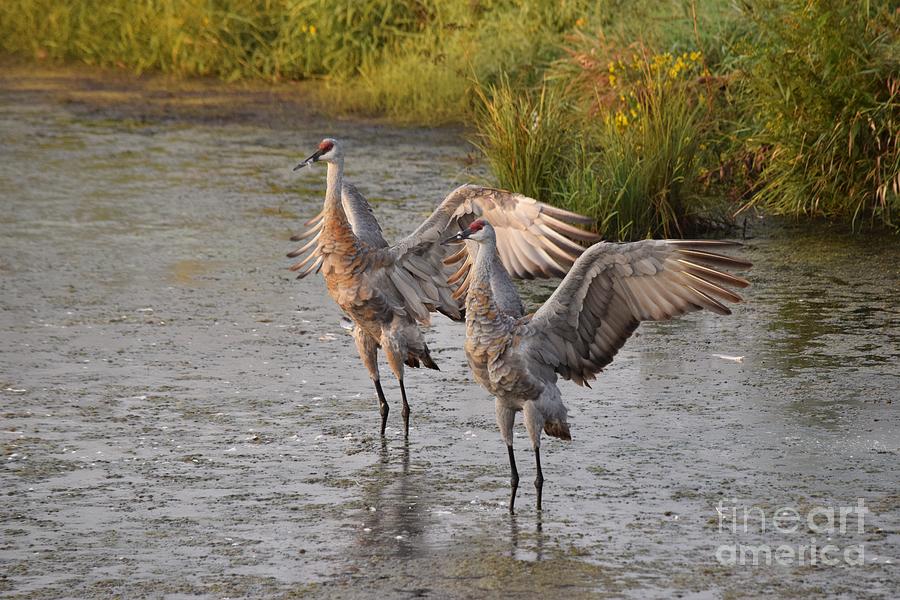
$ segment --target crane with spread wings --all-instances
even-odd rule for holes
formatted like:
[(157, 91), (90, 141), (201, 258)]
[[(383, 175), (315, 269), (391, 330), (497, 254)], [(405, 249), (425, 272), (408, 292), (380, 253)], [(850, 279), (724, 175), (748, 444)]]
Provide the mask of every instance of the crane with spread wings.
[(646, 240), (630, 243), (596, 243), (578, 258), (552, 296), (534, 314), (504, 310), (516, 288), (503, 272), (497, 257), (500, 235), (488, 216), (470, 222), (469, 227), (443, 242), (448, 245), (465, 239), (476, 259), (467, 276), (471, 279), (466, 298), (466, 356), (476, 380), (494, 396), (497, 424), (508, 451), (511, 475), (509, 511), (513, 512), (519, 478), (512, 445), (515, 414), (520, 410), (535, 453), (537, 509), (541, 510), (543, 477), (540, 460), (541, 432), (565, 440), (571, 440), (566, 408), (557, 385), (558, 376), (586, 386), (609, 363), (642, 321), (665, 321), (702, 308), (723, 315), (731, 313), (724, 302), (741, 303), (741, 297), (728, 288), (746, 288), (750, 282), (725, 270), (749, 268), (752, 263), (717, 252), (738, 243), (709, 240)]
[[(471, 282), (471, 267), (474, 261), (465, 248), (455, 252), (440, 243), (450, 232), (463, 229), (482, 216), (495, 223), (499, 259), (497, 277), (562, 277), (585, 249), (579, 242), (589, 243), (599, 239), (597, 235), (573, 225), (589, 225), (593, 220), (512, 192), (466, 184), (451, 192), (413, 233), (389, 246), (370, 206), (354, 186), (343, 181), (343, 145), (331, 138), (322, 141), (314, 153), (296, 166), (296, 170), (320, 160), (328, 164), (324, 209), (307, 223), (309, 230), (293, 239), (306, 243), (287, 255), (292, 258), (304, 256), (290, 268), (299, 272), (298, 279), (321, 270), (330, 296), (354, 323), (353, 332), (357, 349), (373, 381), (379, 399), (382, 437), (390, 410), (380, 382), (376, 353), (381, 348), (400, 385), (405, 433), (408, 437), (410, 411), (404, 384), (404, 365), (437, 369), (418, 325), (429, 325), (431, 312), (438, 311), (455, 320), (462, 320), (464, 296)], [(522, 310), (517, 294), (509, 310)]]

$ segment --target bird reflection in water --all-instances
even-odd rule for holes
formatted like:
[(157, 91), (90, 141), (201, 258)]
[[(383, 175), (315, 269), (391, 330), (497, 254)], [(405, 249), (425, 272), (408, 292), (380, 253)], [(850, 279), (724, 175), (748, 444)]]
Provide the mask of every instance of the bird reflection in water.
[(392, 551), (398, 557), (408, 557), (418, 550), (426, 527), (426, 508), (429, 503), (424, 501), (427, 485), (423, 470), (410, 469), (410, 449), (408, 441), (398, 446), (391, 446), (382, 438), (378, 461), (374, 465), (364, 484), (362, 526), (357, 545), (363, 550), (381, 553)]
[[(533, 547), (529, 547), (527, 543), (524, 547), (520, 546), (520, 532), (521, 526), (519, 522), (519, 516), (513, 512), (508, 514), (510, 533), (510, 557), (521, 560), (532, 560), (539, 561), (543, 560), (544, 544), (545, 535), (543, 531), (542, 512), (536, 512), (533, 517), (535, 525), (533, 536), (526, 535), (522, 536), (526, 542), (529, 538), (533, 537), (534, 541)], [(533, 556), (529, 556), (528, 553), (533, 553)]]

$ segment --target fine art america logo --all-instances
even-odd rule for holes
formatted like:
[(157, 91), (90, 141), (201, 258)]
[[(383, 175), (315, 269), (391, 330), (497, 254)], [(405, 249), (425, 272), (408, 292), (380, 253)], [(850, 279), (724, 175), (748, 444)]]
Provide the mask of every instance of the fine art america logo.
[[(781, 537), (785, 543), (767, 543), (753, 544), (737, 543), (720, 545), (716, 551), (716, 557), (720, 564), (726, 565), (769, 566), (817, 565), (834, 566), (841, 564), (852, 566), (864, 565), (864, 547), (863, 543), (847, 544), (848, 539), (864, 532), (864, 519), (868, 511), (863, 498), (858, 498), (856, 506), (827, 507), (819, 505), (802, 512), (791, 506), (783, 506), (769, 512), (758, 506), (741, 506), (723, 499), (716, 507), (719, 532), (754, 537), (759, 535)], [(787, 542), (800, 537), (804, 539), (798, 543)]]

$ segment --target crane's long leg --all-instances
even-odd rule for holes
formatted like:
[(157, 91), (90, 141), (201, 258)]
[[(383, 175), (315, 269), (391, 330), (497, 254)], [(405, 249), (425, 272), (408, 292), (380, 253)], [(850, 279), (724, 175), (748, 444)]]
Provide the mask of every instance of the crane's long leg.
[(409, 415), (410, 411), (404, 384), (404, 363), (407, 359), (408, 354), (405, 349), (405, 343), (403, 337), (403, 329), (398, 330), (392, 324), (392, 328), (382, 328), (381, 347), (385, 353), (388, 364), (395, 375), (400, 385), (403, 405), (402, 414), (404, 421), (405, 433), (407, 439), (408, 437), (409, 425)]
[(408, 402), (403, 379), (399, 377), (399, 382), (402, 398), (402, 415), (404, 424), (405, 436), (407, 439), (409, 436), (409, 422), (410, 408)]
[(510, 465), (510, 488), (511, 488), (509, 504), (509, 513), (514, 514), (514, 505), (519, 481), (519, 477), (516, 465), (513, 447), (511, 444), (507, 446)]
[(519, 481), (519, 476), (516, 465), (513, 447), (513, 428), (515, 417), (515, 410), (499, 397), (495, 398), (495, 405), (496, 421), (502, 437), (507, 447), (510, 465), (510, 491), (509, 510), (510, 514), (514, 514), (514, 507)]
[(379, 401), (381, 420), (380, 436), (384, 437), (385, 435), (386, 424), (389, 412), (389, 407), (379, 379), (375, 379), (374, 382)]
[(541, 437), (545, 420), (540, 408), (535, 400), (529, 400), (524, 403), (523, 409), (525, 425), (531, 439), (535, 455), (536, 469), (537, 473), (534, 482), (537, 495), (537, 510), (542, 511), (542, 490), (544, 479), (542, 472), (540, 460), (540, 453)]
[(378, 343), (373, 338), (362, 331), (358, 325), (353, 328), (353, 333), (359, 355), (367, 369), (374, 384), (378, 396), (381, 419), (381, 436), (384, 438), (387, 419), (389, 411), (389, 407), (381, 385), (377, 361), (377, 355)]

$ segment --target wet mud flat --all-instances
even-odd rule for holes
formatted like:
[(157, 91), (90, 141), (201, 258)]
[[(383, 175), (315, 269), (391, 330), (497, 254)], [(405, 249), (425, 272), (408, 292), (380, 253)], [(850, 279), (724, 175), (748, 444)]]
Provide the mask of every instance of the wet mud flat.
[[(463, 329), (439, 316), (426, 337), (442, 372), (412, 371), (407, 376), (412, 412), (410, 442), (403, 442), (400, 410), (392, 410), (386, 441), (378, 437), (377, 397), (319, 277), (296, 283), (287, 270), (288, 237), (321, 206), (325, 169), (295, 175), (289, 170), (325, 135), (348, 141), (347, 176), (369, 196), (390, 240), (410, 231), (450, 189), (477, 176), (460, 131), (401, 129), (363, 122), (326, 120), (305, 112), (303, 99), (212, 86), (196, 95), (221, 97), (218, 110), (179, 107), (182, 92), (156, 80), (116, 78), (80, 71), (30, 72), (6, 65), (0, 71), (0, 337), (0, 595), (6, 598), (436, 597), (800, 597), (895, 598), (900, 587), (900, 420), (897, 415), (900, 354), (900, 247), (895, 238), (857, 237), (818, 228), (758, 225), (743, 252), (755, 263), (746, 302), (727, 318), (698, 314), (668, 324), (644, 324), (591, 390), (562, 383), (572, 422), (573, 442), (544, 441), (544, 514), (535, 514), (532, 459), (524, 429), (516, 427), (520, 474), (518, 515), (506, 515), (508, 475), (505, 450), (494, 425), (492, 400), (469, 378), (462, 350)], [(727, 564), (731, 550), (783, 546), (795, 553), (785, 564)], [(860, 531), (855, 513), (828, 529), (827, 512), (810, 527), (805, 518), (818, 509), (856, 507), (861, 498), (867, 508)], [(801, 547), (835, 545), (836, 566), (800, 559)], [(796, 511), (802, 525), (790, 533), (775, 528), (771, 519), (782, 508)], [(549, 296), (552, 283), (524, 287), (532, 303)], [(397, 382), (384, 377), (388, 400), (399, 405)]]

